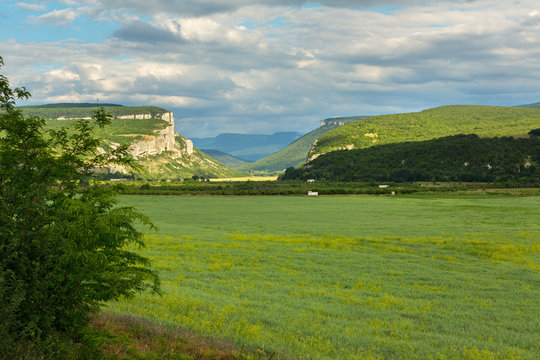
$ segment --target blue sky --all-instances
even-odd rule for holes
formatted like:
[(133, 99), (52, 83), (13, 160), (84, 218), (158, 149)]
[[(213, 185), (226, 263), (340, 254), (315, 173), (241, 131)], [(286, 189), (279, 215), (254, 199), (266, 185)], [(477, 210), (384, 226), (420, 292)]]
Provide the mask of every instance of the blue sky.
[(189, 137), (213, 136), (225, 132), (252, 133), (272, 133), (276, 131), (311, 131), (326, 117), (404, 112), (451, 104), (515, 105), (540, 101), (540, 4), (535, 0), (468, 0), (427, 1), (419, 0), (322, 0), (316, 3), (297, 0), (185, 0), (181, 1), (105, 0), (12, 1), (0, 0), (0, 53), (6, 64), (2, 71), (14, 85), (27, 87), (33, 95), (28, 104), (99, 101), (130, 105), (157, 105), (174, 111), (179, 133)]

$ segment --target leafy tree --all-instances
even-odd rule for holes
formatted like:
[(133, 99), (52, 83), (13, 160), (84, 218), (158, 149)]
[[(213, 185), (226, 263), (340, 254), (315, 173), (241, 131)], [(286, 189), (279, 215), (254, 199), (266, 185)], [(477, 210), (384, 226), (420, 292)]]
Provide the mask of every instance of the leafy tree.
[[(92, 134), (94, 128), (106, 126), (111, 120), (102, 108), (96, 111), (93, 120), (79, 120), (74, 130), (63, 129), (44, 131), (44, 120), (37, 117), (25, 117), (14, 107), (16, 99), (27, 99), (31, 94), (24, 88), (11, 89), (7, 77), (0, 74), (0, 359), (73, 357), (74, 346), (69, 345), (80, 341), (91, 315), (99, 310), (104, 302), (147, 289), (159, 292), (159, 280), (155, 272), (149, 269), (149, 260), (125, 248), (130, 244), (143, 246), (142, 234), (136, 224), (140, 223), (152, 227), (150, 220), (132, 207), (118, 207), (113, 193), (98, 186), (80, 186), (81, 182), (93, 176), (100, 167), (110, 162), (127, 165), (134, 165), (124, 146), (106, 153), (99, 148), (100, 140)], [(0, 56), (0, 69), (4, 62)]]

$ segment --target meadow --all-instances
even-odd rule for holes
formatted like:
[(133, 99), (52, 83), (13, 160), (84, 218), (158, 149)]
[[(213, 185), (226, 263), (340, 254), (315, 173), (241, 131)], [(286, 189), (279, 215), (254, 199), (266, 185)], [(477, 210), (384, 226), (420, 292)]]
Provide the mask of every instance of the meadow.
[(162, 278), (164, 293), (162, 297), (141, 295), (131, 300), (108, 304), (108, 309), (115, 312), (138, 315), (162, 323), (179, 325), (197, 333), (228, 339), (266, 358), (341, 359), (540, 359), (540, 197), (411, 195), (406, 196), (272, 197), (219, 197), (125, 196), (120, 197), (122, 204), (135, 206), (149, 216), (159, 228), (159, 232), (148, 232), (147, 248), (139, 250), (151, 258)]

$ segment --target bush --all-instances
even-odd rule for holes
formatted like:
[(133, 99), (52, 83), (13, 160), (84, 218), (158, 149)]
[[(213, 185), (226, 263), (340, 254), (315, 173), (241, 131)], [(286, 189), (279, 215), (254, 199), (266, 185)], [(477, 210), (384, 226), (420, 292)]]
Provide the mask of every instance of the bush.
[[(30, 95), (24, 88), (10, 89), (8, 79), (0, 74), (0, 186), (0, 353), (8, 359), (27, 358), (73, 358), (73, 350), (85, 345), (71, 345), (81, 342), (91, 314), (99, 310), (104, 302), (124, 296), (128, 297), (147, 288), (159, 293), (159, 281), (156, 274), (148, 268), (149, 263), (147, 259), (124, 249), (129, 244), (143, 246), (142, 234), (134, 224), (138, 222), (152, 227), (150, 220), (132, 207), (118, 207), (113, 192), (96, 186), (82, 188), (79, 181), (93, 176), (93, 169), (111, 162), (129, 165), (133, 162), (127, 155), (127, 147), (121, 147), (101, 155), (97, 150), (101, 140), (92, 135), (94, 128), (106, 126), (111, 121), (102, 108), (97, 111), (93, 120), (79, 120), (73, 133), (63, 129), (44, 132), (44, 120), (36, 117), (24, 118), (21, 111), (14, 108), (15, 99), (27, 99)], [(0, 67), (4, 63), (0, 56)]]

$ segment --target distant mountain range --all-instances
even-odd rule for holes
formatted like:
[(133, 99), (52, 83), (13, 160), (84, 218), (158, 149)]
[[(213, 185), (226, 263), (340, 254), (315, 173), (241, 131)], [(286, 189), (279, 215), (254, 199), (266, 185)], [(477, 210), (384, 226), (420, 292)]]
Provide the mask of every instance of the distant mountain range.
[(536, 103), (522, 105), (519, 105), (519, 107), (536, 108), (540, 108), (540, 102), (538, 102)]
[(196, 147), (211, 150), (216, 150), (239, 158), (248, 161), (256, 161), (282, 149), (303, 135), (297, 132), (278, 132), (271, 135), (251, 134), (223, 133), (215, 137), (203, 138), (190, 138)]

